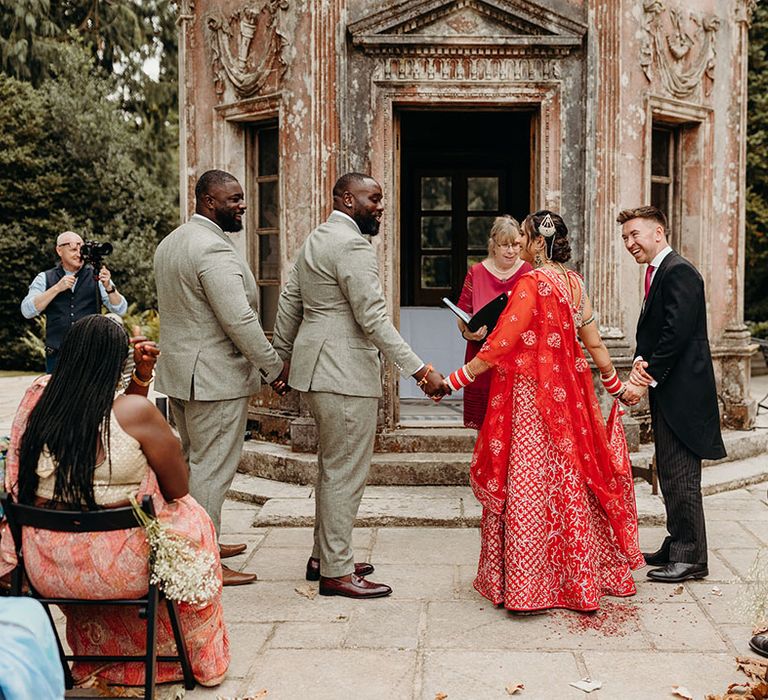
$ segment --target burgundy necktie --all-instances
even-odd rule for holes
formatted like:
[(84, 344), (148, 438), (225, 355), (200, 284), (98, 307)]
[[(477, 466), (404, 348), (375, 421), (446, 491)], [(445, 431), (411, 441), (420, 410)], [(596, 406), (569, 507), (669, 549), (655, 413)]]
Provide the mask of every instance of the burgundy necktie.
[(645, 274), (645, 281), (644, 285), (645, 293), (645, 298), (647, 298), (651, 285), (652, 276), (655, 269), (653, 265), (648, 265)]

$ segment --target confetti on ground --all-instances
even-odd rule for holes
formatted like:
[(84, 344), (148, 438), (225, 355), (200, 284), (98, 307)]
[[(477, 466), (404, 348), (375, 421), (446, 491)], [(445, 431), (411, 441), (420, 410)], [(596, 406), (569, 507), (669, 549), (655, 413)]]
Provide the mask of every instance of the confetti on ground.
[(689, 690), (685, 686), (673, 685), (672, 688), (672, 692), (675, 696), (689, 700), (693, 700), (693, 696)]
[(589, 678), (585, 678), (578, 681), (569, 683), (570, 686), (574, 687), (583, 691), (586, 693), (590, 693), (603, 687), (601, 681), (593, 680)]
[(609, 601), (602, 601), (601, 609), (593, 613), (577, 613), (569, 611), (559, 611), (552, 615), (563, 618), (568, 631), (574, 633), (582, 633), (588, 630), (594, 631), (608, 637), (619, 637), (631, 634), (638, 629), (639, 621), (639, 611), (634, 605)]
[(506, 689), (507, 694), (512, 695), (516, 694), (522, 691), (525, 687), (522, 682), (515, 682), (507, 684)]

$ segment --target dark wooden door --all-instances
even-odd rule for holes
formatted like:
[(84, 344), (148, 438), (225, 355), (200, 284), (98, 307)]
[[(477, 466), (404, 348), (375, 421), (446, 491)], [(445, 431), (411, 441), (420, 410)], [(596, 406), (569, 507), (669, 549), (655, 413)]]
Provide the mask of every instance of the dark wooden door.
[(401, 302), (403, 306), (439, 306), (443, 296), (457, 301), (468, 267), (487, 256), (487, 243), (494, 218), (507, 212), (519, 219), (528, 213), (530, 194), (530, 112), (413, 112), (402, 114), (401, 121), (402, 200), (401, 205)]

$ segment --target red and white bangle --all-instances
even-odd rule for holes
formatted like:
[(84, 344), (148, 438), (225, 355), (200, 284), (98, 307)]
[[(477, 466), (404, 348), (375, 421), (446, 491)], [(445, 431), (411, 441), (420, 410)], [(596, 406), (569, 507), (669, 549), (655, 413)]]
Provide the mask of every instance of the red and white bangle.
[(468, 365), (464, 365), (463, 367), (450, 374), (446, 380), (452, 391), (458, 391), (476, 380), (476, 378), (469, 369)]
[(615, 369), (613, 369), (612, 373), (606, 377), (601, 375), (601, 380), (606, 391), (613, 396), (617, 398), (624, 392), (624, 387)]

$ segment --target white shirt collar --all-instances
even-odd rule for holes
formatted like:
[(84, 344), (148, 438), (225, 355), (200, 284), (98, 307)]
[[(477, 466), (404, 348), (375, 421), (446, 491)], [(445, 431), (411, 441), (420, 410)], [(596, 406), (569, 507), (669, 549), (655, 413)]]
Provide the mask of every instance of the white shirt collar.
[(664, 249), (659, 252), (653, 259), (650, 264), (654, 268), (654, 272), (661, 264), (668, 254), (672, 253), (672, 249), (668, 244)]
[(354, 225), (358, 231), (362, 234), (356, 221), (350, 216), (344, 212), (341, 211), (337, 209), (334, 209), (332, 213), (344, 217), (354, 224)]
[(215, 222), (207, 217), (198, 213), (194, 213), (190, 218), (190, 220), (196, 219), (206, 221), (212, 224), (220, 231), (224, 233), (220, 226)]

